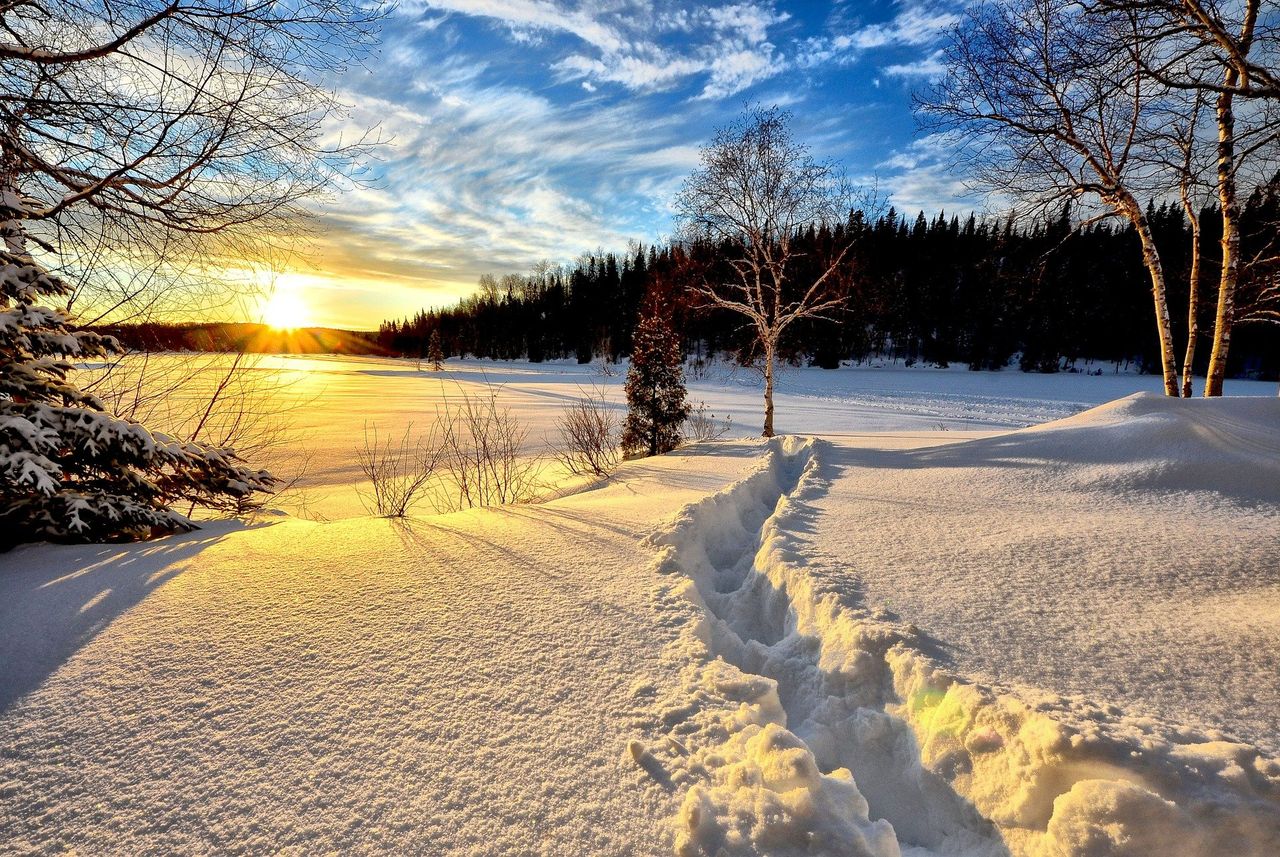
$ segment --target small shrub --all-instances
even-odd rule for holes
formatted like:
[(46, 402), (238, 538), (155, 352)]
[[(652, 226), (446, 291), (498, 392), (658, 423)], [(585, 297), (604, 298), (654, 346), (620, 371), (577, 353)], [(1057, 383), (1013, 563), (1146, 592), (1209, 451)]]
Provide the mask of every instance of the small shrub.
[(580, 398), (563, 413), (559, 422), (559, 442), (556, 458), (574, 475), (590, 474), (604, 476), (616, 469), (620, 459), (619, 443), (622, 424), (621, 415), (608, 404), (601, 390), (595, 390)]
[(446, 398), (437, 415), (443, 465), (453, 492), (435, 497), (437, 511), (445, 512), (484, 506), (528, 502), (534, 499), (543, 486), (540, 479), (543, 462), (537, 457), (523, 454), (527, 431), (516, 415), (498, 403), (498, 388), (490, 387), (486, 393), (477, 395), (463, 393), (452, 399)]
[(434, 434), (425, 439), (411, 440), (412, 423), (400, 439), (380, 438), (376, 425), (365, 425), (363, 446), (357, 449), (357, 461), (361, 471), (370, 484), (370, 489), (357, 491), (363, 505), (370, 514), (391, 518), (405, 517), (435, 472), (441, 458), (441, 449), (435, 441)]
[(691, 409), (685, 423), (684, 433), (687, 439), (694, 442), (717, 440), (727, 435), (732, 429), (732, 416), (727, 416), (722, 420), (709, 410), (709, 406), (704, 402), (700, 402)]

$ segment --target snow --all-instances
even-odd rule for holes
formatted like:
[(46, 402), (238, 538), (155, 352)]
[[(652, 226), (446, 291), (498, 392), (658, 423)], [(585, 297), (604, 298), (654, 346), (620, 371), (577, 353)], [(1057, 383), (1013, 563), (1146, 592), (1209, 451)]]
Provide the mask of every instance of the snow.
[(1261, 678), (1280, 673), (1280, 552), (1280, 400), (1273, 398), (1173, 402), (1143, 394), (1116, 401), (1079, 416), (1010, 434), (942, 446), (928, 439), (830, 447), (831, 490), (815, 503), (815, 540), (866, 603), (927, 629), (945, 629), (946, 660), (963, 673), (995, 682), (1031, 685), (1064, 696), (1082, 695), (1247, 740), (1280, 752), (1280, 683)]
[[(811, 755), (817, 771), (851, 772), (862, 800), (847, 802), (845, 821), (889, 820), (900, 844), (946, 854), (1271, 854), (1280, 849), (1280, 766), (1274, 758), (1280, 644), (1259, 634), (1255, 616), (1213, 616), (1216, 646), (1182, 632), (1176, 616), (1202, 610), (1201, 590), (1271, 599), (1260, 612), (1274, 629), (1280, 472), (1279, 401), (1178, 402), (1141, 394), (1063, 422), (1011, 434), (901, 451), (863, 446), (843, 455), (824, 441), (782, 440), (756, 474), (692, 508), (652, 541), (660, 547), (659, 569), (676, 578), (659, 601), (674, 615), (696, 607), (672, 659), (697, 665), (659, 719), (678, 749), (657, 758), (692, 777), (705, 770), (714, 786), (688, 790), (681, 833), (687, 853), (774, 853), (779, 834), (798, 852), (806, 840), (785, 834), (798, 815), (762, 804), (746, 730), (784, 730), (773, 742)], [(1148, 591), (1180, 607), (1125, 625)], [(1023, 669), (1025, 685), (1008, 687), (985, 679), (983, 668)], [(1230, 732), (1204, 727), (1203, 712), (1221, 712)], [(823, 783), (791, 784), (818, 805)], [(823, 853), (878, 853), (848, 841)], [(820, 833), (833, 825), (820, 819), (805, 826)], [(899, 612), (876, 602), (890, 592)]]
[(737, 478), (754, 465), (756, 443), (632, 464), (615, 484), (538, 507), (513, 507), (426, 518), (404, 524), (359, 518), (323, 525), (288, 518), (247, 528), (222, 525), (144, 545), (21, 548), (0, 560), (0, 729), (5, 738), (0, 761), (0, 851), (11, 853), (280, 853), (670, 853), (663, 820), (676, 808), (624, 752), (649, 698), (632, 690), (640, 674), (667, 681), (659, 657), (673, 631), (653, 621), (642, 534), (684, 504)]
[[(266, 356), (251, 363), (251, 375), (263, 376), (262, 391), (285, 413), (287, 461), (267, 460), (288, 481), (300, 470), (305, 471), (282, 504), (294, 514), (333, 520), (366, 515), (356, 489), (361, 478), (354, 454), (368, 426), (388, 437), (427, 433), (440, 405), (463, 394), (480, 395), (491, 385), (501, 387), (500, 402), (518, 412), (527, 430), (526, 446), (531, 455), (553, 441), (563, 407), (595, 390), (622, 409), (626, 365), (611, 367), (612, 375), (602, 375), (599, 364), (579, 365), (570, 360), (539, 363), (449, 359), (442, 372), (430, 372), (425, 362), (375, 357)], [(994, 372), (891, 366), (828, 370), (786, 367), (779, 373), (776, 426), (779, 432), (851, 438), (869, 432), (1008, 429), (1065, 417), (1134, 392), (1161, 390), (1160, 377), (1120, 373), (1035, 375), (1013, 370)], [(688, 386), (692, 403), (705, 402), (718, 418), (731, 417), (734, 436), (758, 436), (762, 423), (761, 378), (751, 371), (717, 364)], [(199, 401), (202, 390), (221, 382), (228, 358), (208, 355), (170, 357), (184, 366), (194, 364), (207, 379), (185, 394)], [(1227, 395), (1275, 396), (1274, 383), (1227, 381)], [(150, 371), (164, 377), (163, 357), (151, 357)]]
[[(798, 436), (714, 442), (624, 464), (615, 477), (543, 503), (389, 521), (367, 517), (354, 501), (354, 450), (366, 419), (394, 432), (430, 416), (443, 386), (494, 381), (530, 427), (530, 452), (547, 439), (563, 403), (594, 382), (618, 402), (622, 376), (600, 377), (592, 367), (450, 361), (445, 373), (419, 372), (411, 362), (359, 358), (270, 358), (259, 371), (292, 371), (310, 404), (296, 413), (291, 438), (315, 459), (306, 489), (329, 523), (278, 513), (140, 545), (25, 546), (0, 560), (0, 853), (262, 853), (1054, 855), (1268, 855), (1280, 852), (1280, 541), (1280, 404), (1273, 384), (1229, 383), (1227, 400), (1175, 402), (1148, 395), (1159, 379), (1124, 374), (1037, 376), (912, 368), (794, 370), (782, 377), (778, 427)], [(747, 435), (759, 427), (757, 379), (724, 370), (689, 387)]]

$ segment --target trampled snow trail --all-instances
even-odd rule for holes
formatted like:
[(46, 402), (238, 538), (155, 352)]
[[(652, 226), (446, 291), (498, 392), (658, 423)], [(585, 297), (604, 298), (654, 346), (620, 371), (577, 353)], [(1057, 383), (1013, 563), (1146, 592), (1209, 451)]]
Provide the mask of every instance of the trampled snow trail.
[(1168, 734), (1161, 725), (1101, 706), (1089, 731), (1057, 722), (1011, 692), (977, 685), (938, 668), (932, 642), (915, 628), (866, 609), (849, 577), (807, 562), (812, 551), (804, 539), (817, 512), (807, 503), (828, 488), (820, 441), (785, 438), (774, 441), (763, 466), (741, 482), (690, 506), (649, 541), (659, 550), (658, 569), (674, 579), (658, 591), (659, 608), (686, 630), (668, 654), (687, 663), (682, 691), (657, 702), (654, 727), (666, 738), (647, 750), (645, 761), (685, 789), (675, 828), (680, 854), (863, 854), (1176, 855), (1280, 853), (1280, 771), (1251, 748)]
[(761, 469), (733, 487), (688, 508), (670, 528), (650, 540), (661, 549), (660, 570), (685, 577), (662, 594), (668, 607), (675, 610), (673, 596), (682, 595), (701, 610), (677, 655), (693, 658), (686, 700), (669, 700), (661, 719), (672, 735), (673, 764), (707, 781), (688, 790), (682, 812), (678, 846), (686, 853), (758, 853), (840, 853), (882, 855), (899, 853), (899, 843), (965, 853), (1004, 853), (997, 834), (943, 779), (921, 766), (908, 723), (884, 711), (894, 692), (884, 653), (908, 634), (888, 626), (869, 628), (855, 643), (853, 663), (824, 663), (824, 641), (815, 631), (815, 581), (803, 575), (803, 552), (793, 533), (804, 528), (803, 498), (824, 490), (816, 441), (787, 438), (776, 441)]

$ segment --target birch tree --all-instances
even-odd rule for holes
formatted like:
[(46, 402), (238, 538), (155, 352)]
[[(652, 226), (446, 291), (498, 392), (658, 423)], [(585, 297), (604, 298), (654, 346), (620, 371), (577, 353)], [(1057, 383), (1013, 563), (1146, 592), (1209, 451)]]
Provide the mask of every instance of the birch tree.
[[(1211, 94), (1216, 128), (1216, 188), (1222, 221), (1221, 264), (1212, 348), (1205, 386), (1205, 396), (1221, 396), (1229, 354), (1232, 332), (1237, 316), (1236, 299), (1244, 262), (1241, 251), (1241, 192), (1242, 166), (1253, 156), (1274, 146), (1280, 125), (1274, 114), (1256, 103), (1280, 99), (1280, 74), (1275, 67), (1280, 54), (1280, 38), (1275, 9), (1258, 0), (1224, 3), (1208, 0), (1097, 0), (1102, 11), (1122, 11), (1138, 22), (1133, 47), (1148, 73), (1168, 87)], [(1240, 124), (1241, 102), (1245, 102), (1246, 123)]]
[(972, 8), (944, 51), (945, 77), (917, 103), (931, 126), (955, 136), (975, 177), (986, 187), (1040, 211), (1064, 199), (1091, 199), (1102, 204), (1102, 216), (1121, 216), (1134, 227), (1150, 279), (1165, 394), (1179, 396), (1178, 372), (1172, 337), (1165, 272), (1139, 193), (1166, 179), (1141, 156), (1150, 141), (1149, 109), (1167, 90), (1147, 73), (1128, 17), (1121, 14), (1089, 14), (1082, 7), (1045, 0), (1015, 0), (1009, 3), (988, 3)]
[(795, 241), (801, 230), (815, 225), (839, 225), (850, 211), (854, 195), (835, 165), (813, 159), (807, 146), (796, 140), (789, 127), (790, 113), (774, 107), (751, 109), (736, 122), (718, 131), (711, 143), (700, 150), (700, 167), (686, 180), (676, 200), (677, 215), (687, 236), (730, 249), (728, 263), (733, 275), (722, 279), (704, 279), (693, 288), (710, 305), (745, 317), (762, 352), (764, 384), (764, 437), (774, 436), (774, 392), (780, 340), (796, 321), (826, 317), (845, 303), (838, 282), (838, 270), (852, 246), (846, 239), (817, 266), (817, 275), (804, 282), (795, 277), (799, 257)]
[(1194, 93), (1189, 101), (1180, 105), (1187, 108), (1180, 116), (1170, 117), (1169, 138), (1173, 152), (1173, 165), (1178, 176), (1178, 198), (1191, 229), (1190, 261), (1188, 279), (1187, 341), (1182, 367), (1182, 396), (1189, 399), (1193, 394), (1193, 374), (1200, 333), (1200, 318), (1203, 265), (1201, 212), (1206, 201), (1205, 162), (1205, 149), (1200, 136), (1202, 115), (1206, 102), (1200, 93)]

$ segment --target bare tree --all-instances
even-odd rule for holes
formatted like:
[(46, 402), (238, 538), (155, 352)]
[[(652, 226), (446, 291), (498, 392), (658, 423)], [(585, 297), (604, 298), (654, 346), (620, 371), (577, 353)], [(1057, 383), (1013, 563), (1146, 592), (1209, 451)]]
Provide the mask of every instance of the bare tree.
[(1142, 190), (1169, 184), (1168, 174), (1143, 156), (1152, 139), (1151, 107), (1167, 94), (1167, 89), (1147, 74), (1129, 15), (1088, 12), (1081, 6), (1045, 0), (1014, 0), (1006, 3), (987, 3), (972, 8), (945, 50), (946, 76), (917, 103), (933, 127), (956, 135), (961, 159), (981, 184), (1040, 210), (1063, 199), (1092, 198), (1104, 206), (1101, 216), (1122, 216), (1135, 228), (1150, 278), (1166, 395), (1179, 396), (1178, 373), (1172, 338), (1165, 274), (1156, 243), (1138, 196)]
[(776, 107), (749, 109), (738, 121), (718, 131), (711, 143), (701, 149), (701, 167), (686, 180), (675, 202), (682, 229), (690, 239), (732, 248), (731, 277), (705, 278), (693, 288), (711, 305), (746, 317), (762, 353), (764, 381), (764, 437), (774, 435), (774, 385), (780, 337), (797, 320), (825, 318), (844, 304), (837, 271), (851, 248), (852, 239), (843, 235), (829, 257), (816, 266), (817, 274), (804, 282), (795, 279), (799, 251), (793, 240), (808, 226), (841, 226), (854, 203), (854, 194), (835, 164), (812, 159), (808, 147), (794, 138), (789, 126), (791, 114)]
[(203, 300), (227, 292), (227, 278), (218, 271), (262, 256), (264, 242), (284, 247), (297, 232), (302, 202), (347, 174), (360, 145), (329, 144), (339, 103), (320, 81), (342, 70), (368, 46), (382, 6), (357, 0), (300, 0), (286, 4), (238, 0), (60, 0), (40, 2), (0, 2), (0, 226), (12, 252), (37, 247), (45, 264), (77, 287), (71, 298), (83, 319), (143, 312), (174, 286), (201, 287)]
[(184, 441), (217, 448), (230, 448), (245, 459), (257, 462), (288, 484), (300, 476), (307, 463), (304, 454), (293, 447), (296, 436), (290, 430), (290, 417), (312, 403), (313, 397), (302, 392), (294, 375), (268, 368), (265, 355), (234, 354), (130, 352), (119, 359), (80, 371), (76, 377), (84, 390), (97, 396), (110, 413)]
[[(1099, 9), (1125, 12), (1135, 23), (1133, 47), (1148, 73), (1168, 87), (1212, 94), (1217, 135), (1216, 150), (1216, 185), (1222, 220), (1222, 256), (1212, 348), (1204, 395), (1221, 396), (1233, 326), (1237, 319), (1236, 296), (1243, 268), (1240, 240), (1242, 166), (1255, 155), (1274, 146), (1280, 123), (1274, 112), (1255, 103), (1280, 99), (1280, 74), (1274, 69), (1280, 54), (1280, 34), (1274, 9), (1257, 0), (1223, 3), (1206, 0), (1096, 0)], [(1247, 119), (1242, 125), (1238, 100), (1254, 103), (1246, 107)]]
[(1170, 141), (1176, 154), (1174, 165), (1179, 177), (1178, 186), (1179, 199), (1191, 228), (1191, 251), (1188, 278), (1188, 317), (1186, 349), (1182, 366), (1182, 396), (1189, 399), (1193, 394), (1193, 372), (1200, 331), (1201, 288), (1203, 269), (1201, 210), (1211, 189), (1203, 179), (1207, 169), (1204, 160), (1206, 150), (1199, 136), (1202, 112), (1205, 106), (1205, 99), (1201, 93), (1192, 93), (1189, 104), (1180, 105), (1189, 109), (1178, 111), (1181, 115), (1172, 117), (1168, 125)]

